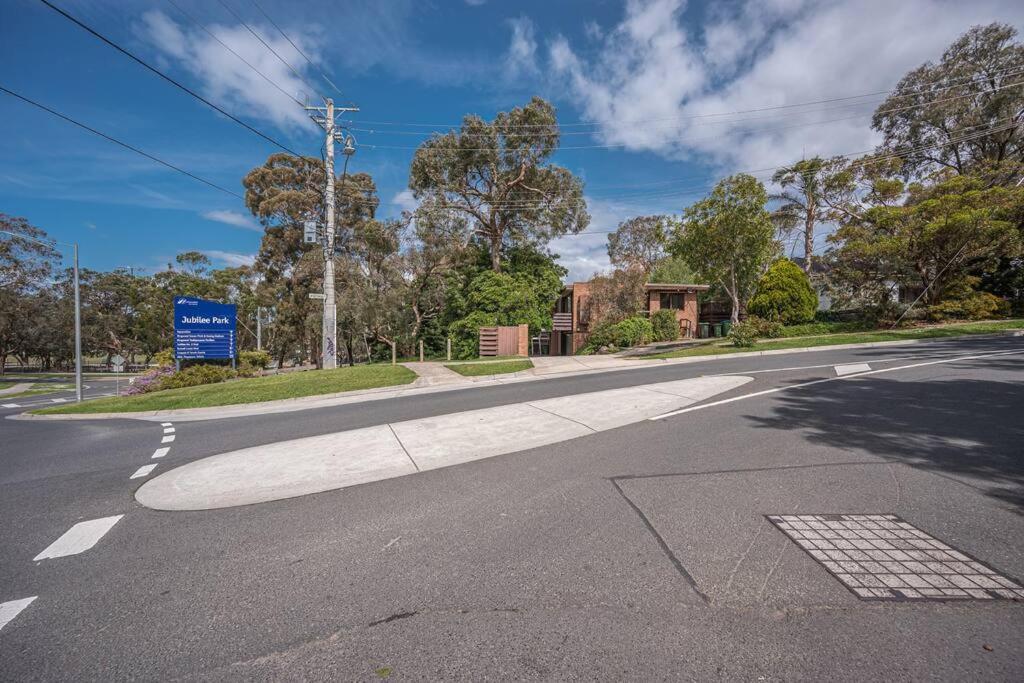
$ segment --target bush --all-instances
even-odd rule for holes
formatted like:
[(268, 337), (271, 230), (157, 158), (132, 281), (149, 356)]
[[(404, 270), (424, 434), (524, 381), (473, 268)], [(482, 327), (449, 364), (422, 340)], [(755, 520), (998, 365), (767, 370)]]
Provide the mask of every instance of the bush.
[(733, 324), (728, 335), (735, 347), (754, 347), (757, 337), (756, 323), (751, 323), (749, 319), (745, 321)]
[(159, 390), (171, 389), (203, 385), (222, 382), (237, 375), (231, 368), (225, 366), (207, 365), (194, 365), (166, 377), (160, 382)]
[(759, 317), (787, 324), (797, 324), (813, 321), (818, 304), (818, 297), (804, 271), (793, 262), (787, 259), (780, 259), (771, 265), (758, 284), (756, 293), (747, 306), (748, 313)]
[(167, 378), (174, 374), (175, 370), (172, 365), (162, 366), (151, 369), (141, 374), (130, 380), (129, 386), (126, 392), (127, 395), (135, 395), (158, 391), (162, 388), (162, 382)]
[(580, 351), (584, 353), (591, 353), (604, 347), (613, 348), (626, 347), (648, 343), (654, 339), (654, 329), (650, 320), (643, 317), (637, 316), (622, 320), (616, 323), (604, 322), (594, 326), (589, 335), (586, 346)]
[(616, 331), (618, 343), (617, 346), (632, 346), (649, 343), (654, 337), (654, 329), (650, 320), (644, 317), (636, 316), (621, 321), (614, 326)]
[(667, 309), (662, 309), (657, 311), (652, 315), (650, 320), (653, 328), (653, 341), (673, 341), (678, 339), (680, 330), (674, 311)]
[(172, 366), (175, 364), (173, 352), (173, 349), (164, 349), (153, 355), (152, 360), (157, 366), (164, 367)]
[(744, 323), (752, 329), (757, 338), (776, 338), (782, 336), (783, 327), (781, 323), (773, 320), (769, 320), (756, 316), (749, 316)]
[(1009, 311), (1009, 304), (1000, 298), (988, 292), (973, 292), (965, 297), (943, 301), (927, 309), (927, 317), (934, 321), (943, 321), (951, 319), (960, 319), (977, 320), (993, 318), (1001, 314), (1006, 315)]
[(238, 355), (238, 374), (246, 377), (259, 375), (270, 363), (270, 356), (268, 352), (263, 350), (241, 351)]

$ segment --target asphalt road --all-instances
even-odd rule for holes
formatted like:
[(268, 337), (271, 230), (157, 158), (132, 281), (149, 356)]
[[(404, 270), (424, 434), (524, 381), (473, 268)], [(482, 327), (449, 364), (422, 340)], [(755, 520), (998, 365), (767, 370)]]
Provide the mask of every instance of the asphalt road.
[[(159, 423), (134, 420), (54, 422), (0, 420), (0, 603), (39, 596), (0, 630), (0, 680), (288, 680), (639, 678), (738, 679), (952, 679), (1020, 680), (1024, 671), (1024, 603), (1009, 600), (872, 602), (859, 599), (764, 518), (776, 514), (894, 514), (1011, 578), (1024, 579), (1024, 337), (942, 340), (910, 346), (738, 358), (473, 389), (283, 414), (177, 424), (165, 458), (150, 459), (165, 436)], [(138, 505), (132, 495), (145, 478), (128, 479), (138, 467), (155, 462), (164, 470), (214, 453), (311, 435), (542, 398), (722, 373), (750, 374), (755, 380), (701, 409), (532, 450), (336, 491), (257, 505), (201, 512), (157, 512)], [(33, 558), (77, 522), (124, 515), (93, 547), (78, 554), (35, 562)], [(813, 383), (835, 377), (834, 364), (869, 363), (872, 369), (910, 367), (854, 379)], [(726, 403), (720, 400), (782, 387), (792, 388)]]

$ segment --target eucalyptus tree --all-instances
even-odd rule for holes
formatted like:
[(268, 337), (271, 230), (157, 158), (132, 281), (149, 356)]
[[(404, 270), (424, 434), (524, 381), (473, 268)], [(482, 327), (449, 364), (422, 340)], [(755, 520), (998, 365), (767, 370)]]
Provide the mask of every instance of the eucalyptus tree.
[(409, 185), (416, 199), (432, 201), (438, 210), (449, 210), (470, 219), (473, 231), (488, 245), (492, 271), (501, 273), (503, 248), (526, 243), (542, 249), (554, 237), (581, 232), (590, 223), (583, 194), (583, 182), (570, 171), (549, 161), (558, 148), (560, 136), (554, 106), (535, 96), (526, 106), (499, 113), (490, 123), (475, 115), (465, 116), (459, 130), (433, 136), (418, 148), (412, 161)]
[(973, 27), (947, 48), (938, 63), (926, 62), (903, 77), (893, 92), (875, 111), (872, 127), (884, 135), (882, 151), (896, 153), (904, 157), (904, 175), (918, 175), (937, 168), (947, 168), (961, 174), (967, 173), (980, 162), (995, 162), (1024, 159), (1024, 45), (1015, 41), (1018, 31), (1007, 23)]

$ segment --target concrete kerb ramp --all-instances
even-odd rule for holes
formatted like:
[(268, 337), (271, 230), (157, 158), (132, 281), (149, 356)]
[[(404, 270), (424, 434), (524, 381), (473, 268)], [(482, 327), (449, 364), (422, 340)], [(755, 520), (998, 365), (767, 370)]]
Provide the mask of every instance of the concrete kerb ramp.
[(137, 501), (150, 508), (164, 510), (198, 510), (222, 508), (290, 498), (376, 481), (547, 445), (641, 421), (659, 414), (684, 407), (748, 383), (752, 378), (744, 376), (710, 376), (526, 402), (284, 441), (215, 455), (178, 467), (147, 482), (136, 492)]

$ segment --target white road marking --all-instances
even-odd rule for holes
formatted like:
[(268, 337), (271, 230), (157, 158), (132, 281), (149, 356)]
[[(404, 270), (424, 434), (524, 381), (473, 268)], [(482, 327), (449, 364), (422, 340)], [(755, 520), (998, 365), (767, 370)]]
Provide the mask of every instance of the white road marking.
[(865, 372), (871, 370), (870, 364), (862, 363), (857, 364), (837, 365), (833, 368), (837, 376), (843, 376), (856, 373)]
[(33, 559), (37, 561), (45, 559), (62, 557), (80, 553), (91, 548), (124, 516), (122, 514), (108, 517), (77, 523)]
[(949, 358), (875, 370), (831, 378), (822, 379), (760, 391), (707, 403), (702, 405), (689, 407), (648, 418), (648, 420), (655, 421), (682, 414), (746, 399), (775, 393), (783, 391), (815, 385), (822, 383), (850, 379), (855, 379), (866, 376), (926, 366), (969, 360), (981, 359), (996, 356), (1022, 354), (1024, 350), (1013, 350)]
[(171, 434), (175, 432), (175, 428), (173, 427), (165, 427), (162, 431), (166, 434)]
[(157, 464), (153, 463), (142, 466), (131, 475), (130, 479), (145, 477), (149, 474), (156, 468)]
[(161, 458), (165, 456), (169, 452), (170, 448), (168, 447), (163, 447), (156, 449), (151, 458)]
[(62, 403), (67, 401), (67, 399), (61, 398), (53, 398), (49, 400), (54, 403)]
[(37, 599), (37, 595), (23, 599), (0, 603), (0, 630), (12, 620), (24, 609), (30, 605), (33, 601)]
[(22, 407), (18, 404), (6, 403), (8, 404), (2, 404), (2, 407), (7, 408), (17, 408)]
[(172, 426), (173, 423), (169, 422), (165, 422), (161, 423), (162, 428), (163, 427), (168, 427)]
[(175, 439), (175, 435), (171, 434), (173, 435), (166, 435), (162, 437), (161, 443), (170, 443), (174, 441)]

